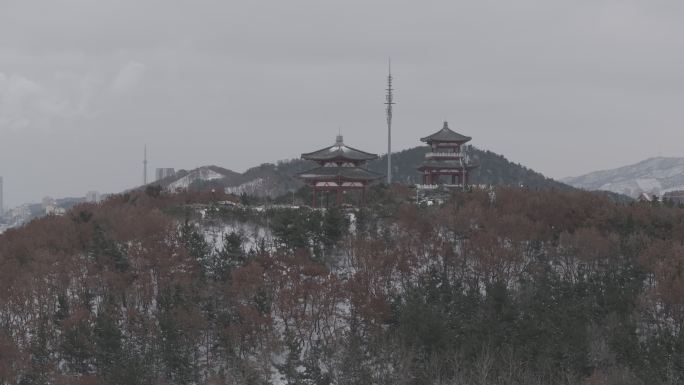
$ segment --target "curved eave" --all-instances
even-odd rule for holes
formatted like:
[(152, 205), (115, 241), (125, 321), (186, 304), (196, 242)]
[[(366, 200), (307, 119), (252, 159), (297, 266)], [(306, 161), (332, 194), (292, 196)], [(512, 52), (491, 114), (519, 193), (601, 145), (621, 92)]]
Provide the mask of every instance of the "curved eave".
[(356, 165), (374, 159), (362, 159), (345, 156), (338, 154), (335, 156), (331, 156), (326, 158), (322, 157), (315, 157), (305, 156), (302, 153), (302, 159), (317, 162), (332, 162), (349, 163), (353, 163)]
[(317, 161), (327, 161), (338, 160), (343, 161), (347, 160), (354, 161), (370, 161), (378, 158), (378, 155), (359, 150), (345, 145), (343, 146), (334, 145), (313, 152), (300, 154), (302, 159)]
[(464, 169), (468, 171), (479, 167), (479, 164), (475, 163), (470, 163), (464, 166), (458, 164), (438, 163), (423, 163), (416, 169), (420, 171), (435, 169), (455, 169), (460, 171)]
[(297, 174), (297, 177), (306, 180), (331, 181), (343, 180), (348, 181), (371, 181), (379, 179), (383, 177), (383, 175), (361, 168), (337, 167), (321, 167), (307, 171)]
[(433, 142), (454, 143), (460, 144), (465, 143), (471, 140), (472, 138), (468, 136), (463, 135), (452, 130), (448, 127), (448, 123), (445, 121), (442, 129), (426, 137), (420, 138), (421, 141), (429, 143)]
[[(445, 143), (452, 143), (461, 144), (466, 143), (472, 139), (471, 137), (460, 135), (463, 137), (461, 138), (442, 138), (435, 136), (439, 133), (435, 133), (435, 134), (425, 137), (421, 138), (420, 141), (428, 143), (436, 142)], [(461, 134), (457, 134), (455, 135), (459, 135)]]

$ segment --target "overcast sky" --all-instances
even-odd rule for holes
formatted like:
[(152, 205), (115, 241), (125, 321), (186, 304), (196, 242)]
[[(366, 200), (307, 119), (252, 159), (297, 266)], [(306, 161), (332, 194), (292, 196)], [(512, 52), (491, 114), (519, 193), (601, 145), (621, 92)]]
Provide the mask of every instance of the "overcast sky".
[(82, 196), (89, 190), (117, 192), (141, 183), (143, 144), (148, 143), (150, 175), (156, 167), (192, 168), (213, 163), (239, 172), (260, 163), (292, 158), (332, 143), (339, 128), (349, 145), (381, 154), (386, 150), (384, 95), (387, 58), (391, 57), (396, 89), (392, 147), (397, 150), (420, 145), (419, 138), (440, 129), (445, 118), (455, 130), (474, 138), (472, 144), (501, 154), (556, 179), (628, 164), (653, 156), (684, 156), (684, 0), (482, 0), (462, 1), (276, 0), (272, 1), (194, 0), (0, 0), (0, 175), (4, 176), (6, 207), (45, 197)]

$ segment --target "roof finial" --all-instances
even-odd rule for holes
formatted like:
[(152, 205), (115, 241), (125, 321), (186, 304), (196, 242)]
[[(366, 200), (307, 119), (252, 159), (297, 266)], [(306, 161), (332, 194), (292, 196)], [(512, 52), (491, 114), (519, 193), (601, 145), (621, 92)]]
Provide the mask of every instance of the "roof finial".
[(449, 129), (448, 124), (448, 123), (445, 119), (443, 126), (443, 130), (445, 130)]
[(336, 145), (340, 146), (343, 145), (343, 137), (342, 135), (338, 133), (338, 134), (336, 138)]

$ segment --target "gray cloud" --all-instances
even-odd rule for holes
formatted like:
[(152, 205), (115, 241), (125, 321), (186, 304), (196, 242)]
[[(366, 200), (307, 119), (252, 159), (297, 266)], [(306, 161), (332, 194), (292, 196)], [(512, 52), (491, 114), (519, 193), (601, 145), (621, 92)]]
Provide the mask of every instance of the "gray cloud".
[[(68, 72), (59, 72), (52, 75), (48, 82), (43, 82), (29, 78), (19, 74), (6, 75), (0, 72), (0, 133), (6, 130), (17, 131), (27, 130), (30, 135), (36, 131), (50, 131), (60, 124), (60, 121), (69, 121), (94, 115), (91, 105), (98, 91), (99, 80), (97, 76), (90, 74), (80, 75)], [(126, 87), (131, 80), (117, 78), (117, 91)]]
[(42, 88), (36, 83), (26, 78), (15, 76), (10, 77), (4, 74), (0, 73), (0, 127), (6, 127), (15, 130), (20, 129), (30, 124), (30, 120), (25, 116), (34, 110), (35, 99), (39, 98), (44, 93)]
[(124, 66), (115, 77), (110, 86), (111, 92), (117, 95), (122, 95), (136, 88), (142, 80), (145, 70), (145, 65), (135, 61), (131, 61)]

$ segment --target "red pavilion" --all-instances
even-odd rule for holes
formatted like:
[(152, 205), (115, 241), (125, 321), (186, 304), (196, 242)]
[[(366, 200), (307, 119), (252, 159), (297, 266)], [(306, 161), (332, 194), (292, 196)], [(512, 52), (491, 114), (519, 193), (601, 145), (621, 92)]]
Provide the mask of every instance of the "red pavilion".
[[(423, 175), (423, 185), (429, 185), (466, 186), (468, 183), (468, 176), (470, 171), (478, 166), (470, 162), (467, 155), (464, 150), (464, 145), (473, 138), (465, 136), (453, 131), (448, 127), (448, 123), (445, 121), (442, 129), (433, 134), (420, 139), (425, 142), (430, 146), (429, 152), (425, 155), (425, 159), (418, 169)], [(443, 175), (448, 178), (445, 184), (442, 179)]]
[(314, 152), (302, 154), (301, 158), (318, 163), (319, 167), (302, 173), (298, 175), (308, 185), (312, 188), (312, 206), (317, 208), (317, 195), (322, 192), (334, 192), (336, 205), (341, 205), (343, 200), (343, 192), (355, 190), (361, 192), (360, 203), (365, 204), (365, 195), (367, 186), (372, 182), (384, 176), (361, 167), (365, 162), (379, 158), (376, 154), (369, 153), (344, 145), (342, 136), (338, 134), (335, 145)]

